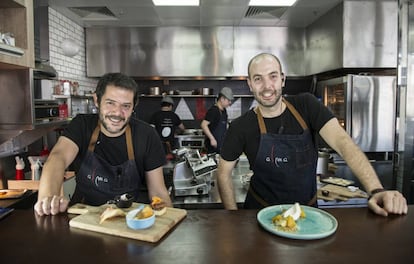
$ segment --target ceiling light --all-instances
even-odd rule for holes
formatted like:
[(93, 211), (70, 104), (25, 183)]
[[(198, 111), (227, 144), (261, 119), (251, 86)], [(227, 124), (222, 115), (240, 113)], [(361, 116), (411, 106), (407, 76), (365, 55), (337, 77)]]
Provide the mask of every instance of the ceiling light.
[(297, 1), (295, 0), (250, 0), (249, 5), (250, 6), (291, 6)]
[(152, 0), (154, 4), (154, 5), (159, 6), (199, 6), (199, 0)]

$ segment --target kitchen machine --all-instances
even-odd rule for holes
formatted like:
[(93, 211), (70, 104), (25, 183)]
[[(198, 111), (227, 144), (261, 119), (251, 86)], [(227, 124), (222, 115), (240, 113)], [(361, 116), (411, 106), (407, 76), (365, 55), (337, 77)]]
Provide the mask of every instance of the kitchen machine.
[(180, 161), (177, 162), (173, 171), (173, 178), (174, 192), (175, 196), (205, 195), (209, 193), (214, 183), (212, 179), (213, 173), (217, 168), (217, 164), (213, 157), (209, 155), (201, 156), (198, 149), (181, 148), (174, 150), (174, 154), (178, 156)]

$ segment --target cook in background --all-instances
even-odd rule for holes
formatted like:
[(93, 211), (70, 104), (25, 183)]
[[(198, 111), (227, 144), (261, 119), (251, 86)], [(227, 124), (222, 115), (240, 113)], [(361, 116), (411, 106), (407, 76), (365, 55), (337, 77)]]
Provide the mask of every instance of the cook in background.
[[(128, 193), (134, 196), (137, 202), (148, 202), (152, 196), (159, 196), (171, 207), (171, 201), (165, 186), (162, 168), (165, 162), (162, 145), (154, 128), (142, 121), (130, 118), (138, 100), (137, 93), (137, 85), (133, 79), (120, 73), (107, 73), (99, 80), (94, 97), (94, 102), (99, 111), (99, 115), (93, 114), (79, 114), (69, 123), (53, 148), (43, 168), (39, 188), (38, 200), (34, 206), (36, 213), (40, 215), (53, 215), (66, 211), (69, 202), (60, 194), (66, 168), (73, 162), (76, 174), (76, 188), (71, 203), (81, 202), (91, 205), (101, 205), (112, 199), (117, 195)], [(148, 198), (144, 197), (138, 200), (144, 189), (148, 189)]]
[(217, 99), (216, 103), (210, 107), (200, 125), (206, 137), (205, 144), (208, 153), (215, 153), (220, 154), (221, 148), (228, 125), (228, 117), (226, 108), (230, 106), (232, 101), (234, 98), (231, 88), (223, 87), (220, 92)]
[(240, 155), (244, 152), (254, 173), (251, 178), (249, 190), (244, 204), (245, 208), (261, 208), (269, 205), (299, 202), (305, 205), (317, 206), (316, 195), (317, 191), (316, 184), (317, 147), (315, 143), (315, 137), (317, 133), (344, 159), (370, 195), (368, 205), (371, 210), (378, 214), (386, 216), (391, 213), (396, 214), (406, 214), (408, 209), (406, 200), (399, 191), (384, 190), (373, 168), (364, 154), (340, 125), (330, 110), (317, 100), (312, 94), (306, 93), (294, 96), (283, 97), (282, 92), (285, 82), (285, 78), (280, 61), (277, 57), (271, 54), (264, 53), (254, 56), (248, 64), (248, 75), (247, 84), (259, 105), (233, 121), (228, 130), (222, 148), (218, 171), (218, 184), (220, 195), (226, 209), (237, 209), (231, 177), (231, 173)]
[(149, 123), (154, 126), (156, 129), (163, 144), (166, 155), (171, 155), (171, 151), (177, 147), (176, 141), (174, 136), (176, 132), (180, 132), (184, 131), (185, 127), (182, 122), (178, 115), (172, 111), (174, 103), (172, 98), (168, 96), (164, 96), (161, 101), (161, 109), (153, 114)]

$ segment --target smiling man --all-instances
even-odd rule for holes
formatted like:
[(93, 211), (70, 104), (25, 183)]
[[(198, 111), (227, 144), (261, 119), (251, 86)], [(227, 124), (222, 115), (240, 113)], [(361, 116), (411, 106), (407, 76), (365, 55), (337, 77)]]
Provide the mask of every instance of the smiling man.
[[(119, 73), (108, 73), (99, 80), (94, 98), (95, 104), (99, 110), (99, 115), (93, 114), (78, 114), (65, 129), (63, 134), (53, 148), (43, 168), (40, 182), (38, 200), (34, 207), (37, 214), (42, 215), (56, 214), (66, 211), (69, 203), (60, 193), (66, 168), (73, 163), (76, 174), (76, 187), (74, 195), (70, 202), (71, 204), (80, 202), (92, 205), (101, 205), (119, 195), (127, 193), (135, 197), (135, 201), (148, 203), (153, 196), (157, 196), (163, 199), (167, 205), (171, 207), (171, 200), (165, 187), (162, 166), (165, 162), (162, 146), (157, 133), (154, 128), (144, 122), (131, 118), (133, 110), (137, 103), (137, 86), (134, 80), (129, 77)], [(148, 190), (148, 197), (143, 197), (142, 190)]]
[(330, 110), (317, 100), (312, 94), (306, 93), (294, 96), (282, 97), (282, 90), (285, 84), (285, 78), (280, 61), (276, 56), (266, 53), (261, 53), (252, 58), (248, 65), (248, 85), (258, 104), (257, 108), (251, 110), (232, 122), (227, 132), (223, 145), (218, 170), (218, 186), (225, 209), (237, 209), (234, 196), (231, 173), (240, 155), (245, 152), (254, 173), (251, 178), (249, 190), (244, 204), (244, 208), (260, 208), (276, 204), (293, 203), (298, 202), (305, 205), (317, 206), (316, 193), (316, 175), (317, 153), (316, 137), (318, 133), (345, 161), (371, 196), (367, 205), (376, 213), (385, 216), (390, 213), (399, 214), (407, 214), (407, 204), (405, 199), (398, 191), (384, 190), (374, 170), (364, 154), (340, 125)]

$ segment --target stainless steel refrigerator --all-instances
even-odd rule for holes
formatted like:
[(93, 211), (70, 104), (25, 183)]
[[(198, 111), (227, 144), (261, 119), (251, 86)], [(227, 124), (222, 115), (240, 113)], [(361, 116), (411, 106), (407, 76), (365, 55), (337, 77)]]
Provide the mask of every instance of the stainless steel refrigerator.
[(396, 76), (351, 75), (323, 81), (318, 83), (318, 93), (326, 106), (328, 106), (336, 116), (343, 127), (347, 131), (358, 146), (365, 152), (392, 152), (394, 148), (395, 114), (396, 112)]

